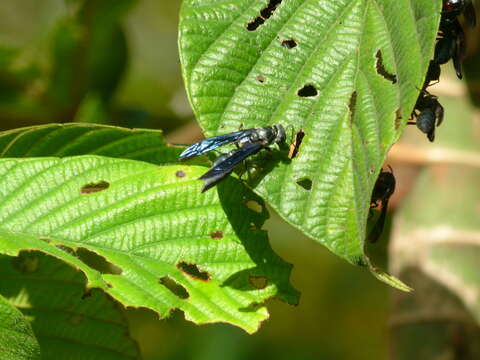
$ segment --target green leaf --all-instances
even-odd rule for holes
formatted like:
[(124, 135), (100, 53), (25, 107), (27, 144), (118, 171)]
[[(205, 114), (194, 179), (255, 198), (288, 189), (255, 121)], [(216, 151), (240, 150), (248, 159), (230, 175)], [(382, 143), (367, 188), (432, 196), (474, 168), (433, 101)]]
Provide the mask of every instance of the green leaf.
[[(0, 295), (0, 359), (17, 360), (27, 360), (40, 359), (40, 348), (29, 323), (19, 310), (14, 307), (4, 298)], [(2, 266), (2, 275), (4, 270)]]
[(15, 129), (0, 133), (0, 157), (25, 157), (56, 156), (60, 157), (89, 154), (108, 156), (145, 161), (159, 165), (177, 163), (179, 154), (183, 151), (181, 147), (168, 145), (163, 139), (162, 131), (158, 130), (136, 129), (129, 129), (117, 127), (100, 125), (71, 123), (72, 124), (52, 124)]
[[(269, 316), (263, 302), (274, 296), (290, 303), (297, 303), (298, 295), (289, 282), (290, 266), (273, 253), (268, 243), (267, 234), (260, 228), (268, 215), (261, 200), (234, 178), (227, 179), (214, 191), (200, 194), (201, 182), (195, 180), (205, 171), (205, 167), (187, 166), (158, 166), (138, 161), (113, 159), (95, 156), (60, 158), (6, 159), (0, 160), (0, 249), (4, 254), (15, 256), (22, 250), (38, 250), (63, 260), (85, 273), (89, 287), (99, 287), (126, 306), (151, 308), (164, 318), (175, 308), (183, 310), (186, 318), (197, 323), (226, 322), (239, 326), (252, 333)], [(119, 274), (101, 273), (74, 255), (80, 249), (86, 249), (103, 257), (119, 269)]]
[(57, 23), (52, 35), (52, 45), (51, 54), (52, 70), (49, 76), (49, 81), (47, 93), (49, 98), (53, 100), (56, 108), (66, 109), (81, 98), (85, 90), (85, 70), (81, 68), (83, 65), (83, 57), (79, 45), (82, 39), (82, 26), (72, 19), (63, 19), (61, 22)]
[(0, 108), (2, 112), (14, 105), (20, 103), (19, 98), (27, 92), (34, 82), (34, 81), (38, 79), (40, 71), (38, 67), (30, 63), (30, 61), (20, 49), (6, 46), (0, 43)]
[(303, 129), (305, 135), (297, 156), (290, 161), (284, 153), (267, 165), (268, 169), (254, 182), (255, 190), (286, 220), (343, 258), (354, 264), (368, 264), (363, 248), (371, 192), (389, 149), (401, 135), (423, 83), (428, 64), (432, 54), (439, 22), (441, 1), (421, 0), (294, 0), (288, 1), (216, 0), (185, 0), (181, 11), (180, 38), (181, 59), (188, 95), (196, 115), (207, 136), (247, 128), (281, 123), (289, 129), (292, 144), (296, 133)]
[(79, 104), (77, 112), (74, 119), (74, 122), (81, 123), (104, 124), (108, 123), (110, 119), (109, 113), (105, 103), (101, 97), (98, 93), (93, 92), (86, 95), (83, 99), (81, 104)]
[(79, 13), (79, 20), (88, 30), (84, 41), (88, 43), (88, 49), (86, 52), (86, 67), (89, 90), (94, 91), (100, 95), (104, 100), (109, 100), (114, 93), (126, 69), (129, 56), (126, 35), (122, 27), (121, 22), (128, 12), (135, 4), (137, 0), (106, 0), (99, 2), (97, 1), (87, 0)]
[(85, 96), (91, 92), (97, 95), (106, 103), (111, 99), (126, 69), (128, 55), (127, 40), (121, 24), (122, 19), (130, 8), (135, 4), (135, 0), (106, 0), (102, 2), (87, 0), (81, 2), (81, 6), (72, 7), (71, 11), (57, 24), (52, 37), (52, 68), (48, 90), (48, 97), (55, 102), (57, 109), (67, 113), (71, 112)]
[(44, 255), (38, 252), (22, 252), (19, 257), (13, 258), (5, 256), (0, 256), (0, 280), (2, 284), (0, 291), (31, 321), (34, 332), (40, 344), (43, 359), (139, 359), (139, 351), (136, 345), (128, 335), (128, 326), (121, 310), (106, 294), (96, 290), (85, 293), (85, 276), (59, 260)]

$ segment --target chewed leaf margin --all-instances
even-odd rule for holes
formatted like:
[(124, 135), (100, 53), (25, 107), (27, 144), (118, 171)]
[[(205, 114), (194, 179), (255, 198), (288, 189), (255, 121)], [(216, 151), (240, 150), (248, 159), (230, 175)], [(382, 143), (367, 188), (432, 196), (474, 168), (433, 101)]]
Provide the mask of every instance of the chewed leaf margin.
[[(226, 322), (239, 326), (249, 332), (254, 332), (269, 315), (263, 302), (274, 296), (293, 304), (298, 302), (298, 294), (289, 283), (290, 266), (273, 253), (268, 243), (266, 232), (260, 228), (268, 215), (261, 199), (246, 189), (238, 180), (231, 178), (221, 184), (217, 190), (204, 194), (200, 193), (201, 182), (196, 180), (206, 168), (191, 166), (156, 166), (141, 162), (106, 158), (95, 156), (80, 156), (67, 158), (7, 159), (1, 160), (0, 185), (4, 189), (0, 222), (0, 252), (14, 257), (22, 250), (38, 250), (67, 262), (86, 274), (88, 288), (97, 287), (105, 291), (125, 306), (150, 308), (165, 318), (175, 307), (183, 310), (187, 319), (197, 323)], [(120, 274), (102, 273), (82, 262), (75, 254), (80, 249), (85, 249), (102, 257), (119, 269)], [(269, 279), (265, 287), (257, 288), (251, 284), (250, 277), (262, 277)], [(261, 213), (248, 209), (246, 203), (253, 200), (262, 206)], [(187, 294), (183, 298), (173, 289), (172, 284), (184, 289)], [(98, 188), (94, 186), (100, 179), (110, 186)], [(87, 183), (89, 191), (83, 191)]]
[[(104, 292), (98, 289), (85, 290), (85, 275), (65, 262), (46, 255), (38, 251), (22, 251), (16, 258), (0, 254), (0, 280), (2, 284), (0, 291), (8, 300), (10, 304), (19, 309), (30, 323), (41, 349), (42, 358), (55, 359), (66, 359), (71, 357), (72, 343), (82, 345), (75, 348), (76, 358), (127, 359), (139, 359), (140, 350), (130, 334), (127, 319), (119, 304)], [(87, 256), (88, 261), (97, 260), (91, 256)], [(101, 335), (108, 333), (108, 338)]]
[[(207, 136), (253, 127), (280, 123), (291, 132), (289, 142), (294, 148), (298, 133), (303, 132), (301, 147), (292, 159), (280, 156), (266, 161), (265, 171), (251, 183), (254, 188), (285, 220), (351, 263), (361, 265), (370, 265), (364, 247), (371, 193), (388, 151), (401, 135), (423, 83), (429, 62), (432, 56), (440, 17), (441, 1), (421, 0), (350, 0), (328, 1), (319, 0), (265, 1), (238, 0), (234, 1), (186, 0), (182, 4), (180, 27), (180, 53), (188, 96), (199, 122)], [(390, 283), (389, 277), (370, 266), (376, 276)]]

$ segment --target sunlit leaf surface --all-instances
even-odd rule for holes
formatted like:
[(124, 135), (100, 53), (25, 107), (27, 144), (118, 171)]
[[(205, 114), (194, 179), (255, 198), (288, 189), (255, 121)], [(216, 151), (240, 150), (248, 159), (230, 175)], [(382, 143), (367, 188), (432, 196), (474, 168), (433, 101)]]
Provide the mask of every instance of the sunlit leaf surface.
[[(22, 250), (39, 250), (67, 262), (86, 274), (88, 287), (99, 287), (126, 306), (151, 308), (163, 317), (176, 307), (183, 310), (186, 318), (197, 323), (226, 322), (240, 326), (249, 332), (255, 331), (268, 314), (263, 302), (274, 296), (294, 304), (299, 296), (289, 283), (290, 266), (277, 257), (270, 248), (266, 234), (261, 228), (267, 214), (261, 200), (233, 178), (222, 183), (216, 191), (200, 194), (201, 182), (195, 180), (205, 171), (204, 167), (186, 166), (158, 166), (138, 161), (115, 159), (96, 156), (59, 158), (0, 159), (0, 251), (7, 255), (15, 256)], [(116, 272), (102, 272), (86, 263), (77, 256), (80, 249), (95, 253), (118, 268)]]
[(439, 20), (441, 1), (423, 0), (261, 0), (185, 0), (181, 11), (180, 40), (181, 57), (188, 95), (197, 117), (207, 136), (233, 131), (239, 129), (281, 123), (289, 130), (289, 143), (293, 143), (296, 133), (303, 129), (305, 135), (295, 158), (287, 158), (288, 149), (283, 149), (280, 154), (266, 155), (264, 172), (252, 182), (256, 190), (286, 220), (348, 261), (357, 264), (366, 264), (363, 248), (371, 191), (389, 149), (399, 137), (410, 115), (431, 58)]

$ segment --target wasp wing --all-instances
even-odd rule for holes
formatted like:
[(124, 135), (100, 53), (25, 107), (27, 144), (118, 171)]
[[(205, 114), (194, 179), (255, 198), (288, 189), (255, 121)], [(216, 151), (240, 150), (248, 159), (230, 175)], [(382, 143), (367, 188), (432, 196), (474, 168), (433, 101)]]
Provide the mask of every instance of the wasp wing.
[(201, 180), (205, 180), (204, 185), (202, 189), (202, 193), (207, 190), (216, 184), (230, 174), (237, 165), (248, 157), (256, 153), (261, 150), (265, 146), (260, 142), (254, 142), (252, 143), (248, 143), (243, 146), (239, 149), (232, 152), (230, 156), (227, 157), (222, 161), (216, 164), (206, 173), (199, 178)]
[(182, 161), (207, 153), (217, 148), (226, 144), (233, 143), (239, 141), (242, 137), (248, 136), (252, 133), (254, 129), (249, 129), (226, 134), (212, 137), (206, 139), (191, 145), (183, 151), (180, 155), (179, 159)]
[(455, 34), (456, 34), (455, 38), (453, 62), (456, 72), (458, 79), (462, 79), (463, 75), (462, 74), (462, 63), (465, 58), (466, 54), (466, 49), (465, 34), (459, 22), (457, 20), (455, 23)]
[(381, 236), (384, 229), (386, 219), (388, 204), (388, 200), (384, 200), (386, 201), (382, 201), (382, 207), (380, 215), (370, 233), (368, 236), (368, 240), (370, 243), (374, 243), (378, 241)]
[(436, 125), (437, 127), (440, 126), (443, 121), (444, 117), (444, 110), (443, 106), (439, 103), (438, 103), (435, 110), (435, 115), (437, 119), (437, 123)]
[(464, 11), (464, 16), (466, 20), (470, 27), (472, 27), (472, 28), (476, 26), (476, 13), (475, 8), (472, 1), (470, 0), (466, 3)]

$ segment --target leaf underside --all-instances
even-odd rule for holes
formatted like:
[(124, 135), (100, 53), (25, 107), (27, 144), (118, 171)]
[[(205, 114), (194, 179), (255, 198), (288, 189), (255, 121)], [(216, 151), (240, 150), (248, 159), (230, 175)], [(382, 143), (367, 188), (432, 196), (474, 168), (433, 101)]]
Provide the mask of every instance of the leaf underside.
[(67, 156), (91, 154), (128, 159), (146, 161), (154, 164), (161, 165), (178, 163), (178, 157), (182, 150), (181, 147), (169, 145), (164, 141), (162, 131), (158, 130), (136, 129), (130, 129), (112, 126), (76, 123), (67, 124), (51, 124), (21, 128), (7, 131), (0, 133), (0, 158), (6, 158), (52, 156), (63, 157)]
[(118, 304), (104, 293), (97, 290), (85, 294), (85, 278), (82, 273), (75, 270), (63, 262), (36, 252), (22, 252), (19, 257), (0, 256), (0, 273), (1, 290), (12, 304), (18, 308), (31, 322), (34, 333), (40, 344), (42, 359), (113, 359), (139, 359), (139, 350), (134, 342), (129, 338), (128, 325)]
[(281, 1), (233, 0), (185, 0), (181, 11), (180, 38), (181, 58), (188, 96), (198, 119), (207, 136), (253, 127), (282, 123), (287, 129), (289, 143), (293, 143), (296, 133), (302, 129), (305, 134), (297, 155), (293, 160), (283, 155), (270, 155), (265, 171), (252, 182), (255, 189), (284, 219), (353, 264), (367, 264), (363, 246), (372, 189), (389, 149), (399, 137), (406, 124), (423, 82), (437, 32), (441, 2), (429, 0), (285, 0)]
[(4, 297), (0, 296), (0, 359), (19, 360), (29, 360), (40, 359), (40, 350), (39, 345), (34, 335), (31, 327), (27, 320), (20, 311), (10, 304)]
[[(157, 166), (137, 161), (106, 158), (97, 156), (81, 156), (64, 158), (0, 159), (0, 248), (5, 255), (16, 256), (23, 250), (38, 250), (67, 262), (85, 274), (88, 288), (98, 287), (126, 306), (151, 308), (164, 318), (175, 308), (183, 310), (186, 318), (197, 323), (228, 322), (253, 332), (268, 315), (264, 303), (269, 298), (276, 296), (290, 303), (297, 303), (298, 295), (289, 282), (291, 267), (274, 254), (269, 245), (266, 234), (261, 228), (267, 214), (261, 200), (243, 186), (238, 180), (231, 178), (221, 184), (216, 191), (200, 194), (201, 183), (196, 180), (206, 168), (193, 166)], [(100, 256), (117, 268), (117, 272), (103, 272), (83, 262), (76, 254), (86, 250)], [(262, 205), (261, 213), (250, 209), (247, 204), (252, 201)]]

